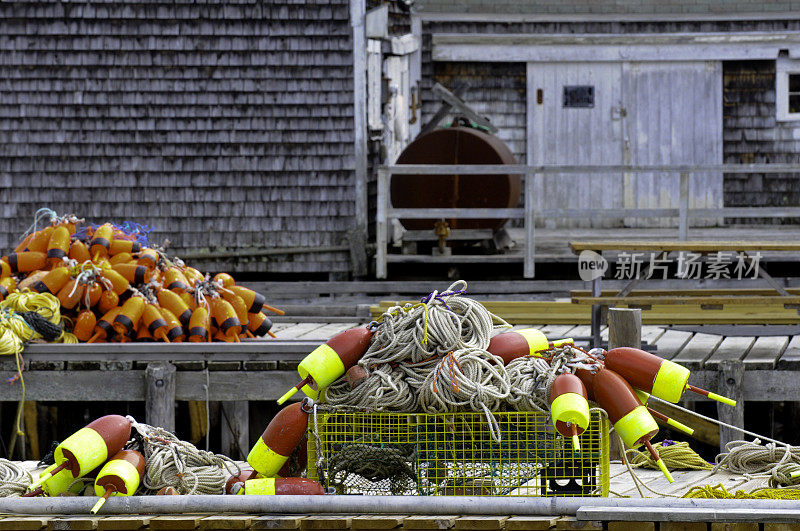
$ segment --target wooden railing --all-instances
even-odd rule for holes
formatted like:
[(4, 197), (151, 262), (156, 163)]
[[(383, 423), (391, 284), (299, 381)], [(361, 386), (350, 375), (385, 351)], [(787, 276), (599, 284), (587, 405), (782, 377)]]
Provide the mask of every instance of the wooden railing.
[[(376, 224), (376, 277), (387, 278), (387, 263), (395, 260), (388, 252), (388, 232), (391, 219), (415, 219), (446, 218), (475, 219), (499, 218), (524, 219), (525, 244), (522, 258), (525, 278), (533, 278), (535, 274), (535, 219), (541, 217), (582, 219), (603, 218), (678, 218), (677, 237), (681, 240), (688, 239), (689, 222), (693, 219), (708, 219), (729, 217), (744, 218), (769, 218), (800, 217), (800, 206), (778, 207), (749, 207), (689, 208), (690, 176), (700, 173), (800, 173), (800, 162), (793, 164), (756, 164), (678, 165), (561, 166), (491, 165), (399, 165), (379, 167), (377, 171), (378, 188)], [(677, 208), (543, 208), (536, 209), (533, 199), (535, 181), (547, 175), (560, 174), (584, 175), (622, 173), (636, 175), (648, 173), (670, 173), (680, 175), (679, 202)], [(524, 177), (524, 208), (393, 208), (390, 201), (389, 184), (391, 175), (426, 175), (436, 178), (455, 174), (467, 175), (518, 174)]]

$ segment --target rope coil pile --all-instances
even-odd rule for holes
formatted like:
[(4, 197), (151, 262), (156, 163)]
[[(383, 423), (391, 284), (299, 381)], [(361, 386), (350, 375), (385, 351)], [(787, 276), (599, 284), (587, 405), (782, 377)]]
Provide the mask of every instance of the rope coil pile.
[(193, 444), (179, 439), (172, 433), (164, 429), (137, 422), (132, 419), (133, 427), (142, 437), (146, 468), (142, 483), (143, 487), (154, 492), (164, 487), (173, 487), (181, 494), (224, 494), (226, 481), (231, 475), (238, 476), (242, 472), (237, 463), (226, 456), (198, 449)]

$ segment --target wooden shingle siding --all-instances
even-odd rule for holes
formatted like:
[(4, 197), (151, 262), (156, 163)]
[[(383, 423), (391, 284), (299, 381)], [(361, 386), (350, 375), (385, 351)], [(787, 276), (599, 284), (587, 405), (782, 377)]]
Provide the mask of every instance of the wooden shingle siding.
[[(150, 239), (157, 244), (168, 238), (175, 253), (293, 247), (322, 247), (346, 244), (345, 235), (353, 228), (354, 204), (353, 62), (349, 4), (348, 0), (119, 1), (81, 2), (0, 2), (0, 200), (4, 221), (0, 234), (0, 249), (8, 249), (28, 226), (36, 209), (45, 205), (61, 213), (74, 212), (92, 222), (131, 220), (153, 227)], [(285, 256), (191, 261), (204, 269), (246, 272), (333, 273), (350, 271), (349, 252), (321, 252)]]
[[(774, 61), (733, 61), (724, 63), (723, 79), (724, 163), (786, 163), (797, 162), (800, 157), (800, 143), (792, 137), (798, 122), (776, 122), (776, 103), (775, 84), (776, 66)], [(800, 203), (800, 174), (739, 174), (725, 176), (724, 195), (726, 206), (793, 206)], [(797, 221), (792, 219), (772, 218), (755, 222), (782, 223)], [(739, 220), (752, 223), (754, 220)]]

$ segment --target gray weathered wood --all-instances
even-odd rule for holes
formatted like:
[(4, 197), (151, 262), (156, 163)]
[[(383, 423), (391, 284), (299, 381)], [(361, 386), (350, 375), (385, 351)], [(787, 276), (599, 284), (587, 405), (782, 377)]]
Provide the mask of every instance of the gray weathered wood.
[(722, 340), (721, 336), (700, 333), (696, 333), (689, 341), (671, 360), (686, 366), (691, 369), (699, 369), (707, 358), (712, 355)]
[(656, 348), (656, 353), (665, 359), (672, 359), (687, 343), (694, 334), (690, 332), (674, 330), (668, 327), (663, 334), (654, 341)]
[[(744, 381), (744, 364), (737, 360), (723, 360), (720, 365), (720, 370), (718, 374), (718, 393), (736, 401), (736, 408), (721, 403), (717, 403), (718, 419), (736, 427), (744, 427), (744, 405), (745, 395), (743, 391)], [(720, 426), (720, 452), (724, 452), (726, 444), (731, 441), (741, 439), (741, 433), (728, 427)]]
[(625, 507), (606, 508), (596, 507), (584, 507), (577, 510), (577, 518), (581, 521), (630, 521), (639, 522), (643, 521), (674, 522), (779, 522), (796, 523), (800, 517), (800, 509), (792, 508), (763, 510), (743, 508), (726, 508), (722, 509), (702, 508), (671, 508)]
[(609, 349), (620, 347), (628, 347), (641, 348), (641, 309), (615, 308), (609, 308), (608, 313)]
[(717, 347), (713, 354), (706, 359), (704, 364), (707, 368), (712, 369), (716, 368), (720, 363), (726, 360), (742, 360), (753, 344), (755, 339), (751, 337), (728, 336), (724, 338)]
[(777, 364), (777, 368), (786, 370), (790, 369), (795, 370), (800, 369), (800, 335), (796, 335), (790, 339), (790, 340)]
[(743, 361), (745, 365), (746, 369), (771, 369), (775, 367), (783, 352), (789, 342), (790, 338), (786, 336), (763, 336), (756, 339)]
[(689, 204), (689, 173), (685, 172), (680, 172), (679, 209), (679, 231), (678, 240), (688, 240), (688, 234), (689, 220), (688, 216)]
[(249, 433), (249, 405), (248, 401), (225, 401), (221, 403), (221, 418), (220, 422), (221, 436), (221, 443), (222, 453), (234, 459), (245, 459), (249, 451), (250, 440)]
[(355, 176), (354, 197), (355, 207), (355, 229), (351, 233), (351, 251), (352, 271), (355, 276), (362, 276), (366, 274), (366, 250), (364, 246), (368, 238), (368, 204), (367, 101), (367, 48), (364, 22), (366, 9), (365, 0), (350, 0), (350, 22), (352, 29), (353, 84), (354, 142)]
[(145, 371), (146, 393), (146, 423), (163, 428), (171, 432), (175, 432), (175, 400), (176, 378), (176, 369), (174, 365), (164, 362), (155, 362), (149, 364)]

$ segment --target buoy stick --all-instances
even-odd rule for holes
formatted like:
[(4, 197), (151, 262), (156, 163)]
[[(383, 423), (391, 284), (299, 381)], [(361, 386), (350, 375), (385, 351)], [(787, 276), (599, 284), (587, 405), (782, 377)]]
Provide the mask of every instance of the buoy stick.
[(314, 378), (310, 375), (305, 378), (295, 386), (288, 391), (281, 397), (277, 401), (278, 405), (282, 404), (292, 396), (299, 390), (304, 386), (312, 382)]
[(159, 332), (159, 337), (165, 341), (166, 343), (170, 343), (170, 342), (166, 334), (162, 328)]
[(39, 495), (43, 493), (43, 488), (40, 486), (35, 489), (24, 494), (20, 497), (34, 497)]
[(572, 437), (573, 447), (576, 452), (580, 452), (581, 451), (577, 430), (577, 425), (573, 422), (571, 426), (572, 433)]
[(713, 400), (718, 401), (734, 408), (737, 404), (737, 402), (731, 399), (691, 385), (687, 384), (687, 389), (693, 392), (709, 398)]
[(92, 343), (96, 341), (100, 336), (100, 332), (96, 332), (87, 342), (88, 343)]
[(247, 338), (255, 338), (254, 334), (249, 330), (248, 331), (247, 329), (245, 333)]
[(266, 304), (262, 304), (262, 310), (266, 309), (270, 311), (279, 315), (285, 315), (284, 311)]
[(693, 429), (684, 424), (648, 407), (648, 411), (650, 412), (652, 416), (666, 423), (670, 426), (674, 427), (690, 435), (693, 435), (694, 431)]
[(570, 345), (574, 344), (574, 339), (572, 338), (565, 338), (563, 339), (557, 340), (550, 342), (548, 342), (548, 348), (557, 348), (566, 345)]
[(277, 338), (277, 337), (273, 332), (269, 331), (267, 333), (273, 338)]
[(69, 462), (66, 460), (57, 467), (51, 471), (43, 474), (33, 483), (27, 488), (34, 489), (38, 487), (45, 481), (68, 466)]
[(103, 495), (97, 502), (90, 511), (91, 514), (96, 514), (110, 496), (115, 490), (112, 486), (107, 486), (105, 491)]
[(644, 444), (647, 448), (655, 460), (657, 465), (667, 479), (669, 483), (675, 482), (663, 461), (657, 452), (648, 439), (644, 439)]

